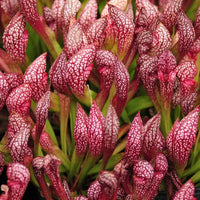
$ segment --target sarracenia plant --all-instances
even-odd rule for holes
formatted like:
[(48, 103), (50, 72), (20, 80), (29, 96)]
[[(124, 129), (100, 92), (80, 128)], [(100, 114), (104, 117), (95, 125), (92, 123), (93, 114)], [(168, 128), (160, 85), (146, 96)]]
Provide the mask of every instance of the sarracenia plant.
[[(0, 116), (1, 122), (0, 133), (0, 166), (1, 200), (39, 199), (82, 200), (151, 200), (156, 198), (160, 191), (165, 191), (167, 199), (180, 200), (194, 200), (195, 187), (200, 186), (200, 132), (199, 128), (200, 96), (200, 5), (199, 1), (173, 0), (112, 0), (108, 1), (88, 0), (0, 0)], [(31, 190), (37, 191), (32, 196)]]

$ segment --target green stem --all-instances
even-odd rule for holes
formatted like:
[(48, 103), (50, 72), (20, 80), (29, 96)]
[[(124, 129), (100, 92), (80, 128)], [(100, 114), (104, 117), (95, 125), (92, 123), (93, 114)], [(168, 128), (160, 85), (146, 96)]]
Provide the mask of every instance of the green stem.
[[(121, 161), (123, 156), (123, 153), (117, 153), (119, 154), (112, 155), (109, 160), (105, 168), (105, 170), (112, 171), (115, 166), (115, 165)], [(92, 176), (99, 173), (100, 169), (101, 171), (102, 160), (100, 160), (96, 165), (89, 170), (88, 175), (88, 176)]]
[(78, 19), (81, 13), (85, 6), (89, 1), (90, 0), (83, 0), (81, 4), (81, 8), (79, 10), (77, 14), (77, 19)]
[(46, 124), (46, 130), (53, 142), (58, 146), (57, 138), (56, 137), (53, 129), (48, 119), (47, 118), (46, 122), (45, 126)]
[(69, 159), (59, 147), (55, 145), (54, 147), (54, 151), (53, 154), (58, 157), (61, 161), (63, 165), (66, 169), (68, 172), (70, 168), (70, 160)]
[(111, 153), (104, 153), (102, 162), (101, 167), (99, 173), (101, 170), (105, 170), (107, 164), (112, 154), (113, 153), (109, 154)]
[(121, 119), (126, 123), (130, 123), (129, 115), (128, 114), (126, 108), (124, 108), (121, 114)]
[(200, 129), (199, 131), (195, 142), (194, 149), (194, 150), (191, 156), (191, 165), (192, 167), (195, 163), (197, 156), (200, 152), (198, 151), (199, 147), (200, 135)]
[(4, 154), (9, 153), (9, 150), (6, 150), (5, 145), (1, 144), (0, 145), (0, 152)]
[(80, 189), (83, 184), (84, 181), (88, 173), (92, 166), (94, 166), (94, 165), (98, 159), (99, 158), (96, 158), (92, 157), (89, 153), (84, 163), (82, 170), (81, 170), (78, 182), (77, 188)]
[(172, 125), (170, 113), (171, 113), (170, 107), (169, 109), (168, 107), (166, 111), (166, 109), (162, 107), (161, 112), (161, 129), (164, 137), (166, 138), (166, 137), (171, 129)]
[(5, 148), (6, 146), (4, 145), (6, 145), (8, 137), (8, 132), (6, 132), (0, 142), (1, 146), (0, 144), (0, 147), (2, 147), (2, 149), (0, 148), (1, 151), (4, 151), (2, 150), (7, 148)]
[(173, 119), (175, 122), (178, 118), (179, 120), (181, 116), (181, 110), (180, 105), (178, 106), (174, 109), (173, 115)]
[(196, 174), (191, 177), (191, 178), (194, 184), (197, 183), (199, 183), (200, 181), (200, 171), (196, 172), (198, 173), (194, 173)]
[(118, 136), (118, 140), (124, 136), (129, 130), (131, 126), (131, 124), (125, 124), (121, 126), (119, 132)]
[(196, 12), (198, 8), (200, 5), (200, 1), (198, 0), (194, 0), (193, 3), (189, 9), (188, 8), (187, 14), (189, 18), (193, 21), (195, 20), (196, 16)]
[(71, 145), (73, 151), (75, 146), (74, 133), (73, 135), (74, 131), (75, 121), (76, 119), (77, 105), (76, 101), (72, 100), (71, 99), (70, 112), (70, 124), (71, 138), (71, 142), (72, 140)]
[(68, 176), (67, 180), (68, 179), (70, 181), (72, 181), (72, 178), (79, 172), (84, 156), (85, 155), (78, 155), (75, 150), (74, 150), (71, 161), (70, 170)]
[(43, 156), (43, 154), (39, 141), (40, 143), (40, 135), (37, 134), (37, 127), (36, 130), (36, 134), (34, 140), (34, 155), (35, 157), (39, 156)]
[(44, 6), (42, 2), (41, 1), (37, 1), (37, 9), (39, 14), (42, 15), (43, 15), (43, 8)]
[(199, 171), (200, 171), (200, 159), (199, 159), (193, 164), (195, 165), (191, 165), (190, 163), (190, 168), (189, 168), (185, 171), (184, 172), (183, 177), (187, 177), (190, 176), (195, 173)]
[(61, 148), (66, 156), (67, 154), (67, 148), (69, 152), (70, 150), (70, 148), (71, 140), (68, 133), (67, 134), (67, 129), (68, 119), (70, 108), (70, 98), (69, 98), (64, 95), (60, 94), (60, 132), (61, 144)]
[(34, 146), (34, 155), (35, 157), (39, 156), (43, 156), (42, 150), (40, 145), (38, 140), (38, 142), (36, 141), (35, 141)]
[(51, 8), (52, 4), (53, 3), (49, 0), (38, 0), (44, 5), (42, 6), (46, 6), (50, 8)]
[(125, 149), (127, 141), (127, 135), (117, 146), (114, 151), (113, 154), (114, 155), (120, 152)]
[(116, 92), (115, 84), (113, 83), (110, 90), (109, 95), (106, 102), (105, 103), (103, 108), (102, 111), (103, 116), (106, 116), (106, 114), (111, 102), (112, 102), (112, 100)]
[(184, 174), (184, 170), (186, 166), (187, 165), (183, 166), (179, 167), (181, 166), (176, 166), (175, 164), (176, 171), (178, 175), (179, 178), (181, 179), (182, 178)]
[(81, 103), (88, 107), (92, 106), (91, 105), (91, 99), (92, 95), (90, 90), (88, 86), (85, 86), (84, 96), (83, 94), (82, 96), (80, 95), (74, 94), (74, 97)]
[(200, 68), (200, 53), (198, 53), (197, 56), (196, 66), (197, 68), (197, 73), (194, 79), (195, 79), (195, 81), (198, 85), (199, 80)]
[[(58, 143), (53, 129), (48, 119), (47, 119), (45, 124), (46, 126), (46, 130), (49, 134), (49, 135), (55, 144), (58, 145)], [(35, 113), (36, 109), (36, 104), (32, 99), (31, 102), (31, 108), (34, 113)]]
[(36, 178), (35, 177), (32, 167), (33, 166), (29, 167), (30, 175), (31, 181), (35, 186), (39, 188), (40, 187)]
[(53, 111), (59, 113), (60, 111), (60, 104), (59, 97), (56, 93), (52, 92), (51, 91), (50, 102), (50, 109), (48, 110)]
[(56, 38), (54, 32), (42, 21), (40, 25), (38, 26), (33, 27), (33, 28), (38, 34), (42, 39), (47, 46), (48, 49), (54, 59), (56, 59), (60, 54), (62, 50), (60, 46), (56, 40)]

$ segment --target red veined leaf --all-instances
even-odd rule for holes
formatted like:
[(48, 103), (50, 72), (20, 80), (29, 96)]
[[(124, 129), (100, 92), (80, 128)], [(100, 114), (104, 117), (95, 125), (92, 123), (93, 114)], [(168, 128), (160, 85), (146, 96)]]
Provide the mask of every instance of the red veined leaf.
[(123, 186), (119, 185), (119, 187), (117, 189), (117, 193), (116, 198), (118, 199), (122, 199), (126, 198), (126, 194), (125, 190)]
[(127, 142), (123, 159), (126, 159), (124, 160), (130, 164), (128, 165), (133, 165), (135, 160), (137, 160), (141, 152), (142, 138), (141, 139), (142, 135), (143, 123), (139, 113), (135, 116), (135, 117), (132, 122), (131, 127), (128, 133), (128, 138)]
[(107, 50), (98, 50), (95, 57), (95, 62), (97, 66), (97, 70), (99, 74), (100, 80), (100, 90), (109, 90), (113, 82), (114, 78), (114, 69), (116, 58), (114, 54)]
[(163, 174), (163, 178), (164, 177), (168, 169), (168, 162), (166, 156), (162, 153), (158, 153), (155, 159), (155, 166), (154, 168), (155, 172), (160, 172)]
[(176, 59), (173, 55), (169, 50), (167, 50), (160, 55), (158, 61), (158, 77), (160, 84), (160, 94), (163, 100), (168, 102), (171, 103), (172, 98), (174, 90), (175, 83), (176, 77), (176, 69), (177, 65), (176, 63)]
[(138, 60), (138, 64), (140, 65), (140, 69), (139, 74), (141, 79), (148, 94), (151, 99), (156, 106), (157, 104), (157, 99), (155, 93), (155, 87), (157, 79), (157, 67), (158, 57), (156, 56), (153, 57), (146, 54), (145, 54), (141, 56), (140, 56)]
[(105, 31), (107, 24), (107, 18), (101, 18), (97, 20), (91, 25), (86, 34), (87, 40), (89, 45), (90, 44), (93, 44), (97, 47), (95, 48), (100, 48), (103, 43), (105, 39), (106, 34)]
[(78, 104), (78, 107), (77, 111), (75, 124), (74, 131), (74, 137), (76, 145), (75, 147), (76, 151), (77, 154), (81, 155), (86, 153), (88, 146), (88, 128), (87, 130), (88, 122), (88, 118), (85, 112), (82, 107)]
[(174, 124), (168, 135), (166, 140), (167, 150), (167, 154), (170, 160), (180, 167), (184, 167), (188, 160), (190, 153), (190, 151), (196, 139), (196, 135), (197, 129), (199, 110), (200, 110), (199, 106), (198, 106), (179, 122), (177, 120)]
[(187, 53), (186, 56), (185, 55), (181, 61), (181, 63), (184, 59), (186, 61), (189, 60), (194, 60), (196, 63), (197, 59), (197, 56), (200, 51), (200, 36), (199, 38), (195, 40), (192, 46)]
[(149, 54), (154, 56), (157, 55), (161, 54), (165, 51), (169, 49), (172, 43), (171, 36), (169, 32), (166, 27), (162, 24), (161, 23), (159, 24), (158, 25), (156, 29), (153, 33), (153, 40), (151, 45), (151, 49), (149, 53)]
[(194, 78), (195, 77), (197, 72), (197, 68), (194, 61), (192, 60), (188, 60), (190, 61), (184, 61), (180, 63), (177, 67), (177, 76), (180, 82), (179, 89), (180, 90), (179, 93), (180, 101), (182, 110), (185, 115), (193, 109), (195, 99), (196, 95), (196, 91), (195, 88), (196, 86)]
[(103, 148), (104, 154), (108, 154), (108, 156), (111, 156), (115, 148), (116, 147), (119, 130), (119, 120), (116, 112), (113, 106), (111, 105), (110, 105), (106, 115), (105, 120), (103, 132), (104, 133), (103, 142)]
[(14, 111), (22, 115), (23, 116), (28, 115), (29, 113), (31, 102), (30, 97), (31, 99), (32, 91), (31, 87), (27, 84), (23, 84), (14, 89), (12, 91), (7, 98), (6, 103), (7, 108), (10, 113), (13, 111)]
[(160, 131), (160, 122), (161, 118), (160, 114), (157, 114), (148, 121), (145, 125), (143, 129), (142, 138), (142, 153), (143, 153), (145, 158), (150, 161), (152, 158), (156, 157), (157, 153), (163, 151), (165, 146), (165, 141)]
[(11, 20), (5, 30), (3, 36), (3, 41), (4, 47), (13, 60), (17, 61), (22, 62), (25, 60), (26, 47), (28, 42), (28, 32), (25, 28), (25, 24), (26, 25), (24, 16), (22, 15), (20, 11), (11, 19)]
[(187, 115), (193, 108), (194, 110), (195, 103), (197, 99), (198, 95), (198, 93), (195, 89), (194, 91), (190, 93), (190, 94), (183, 98), (182, 97), (181, 95), (181, 109), (184, 115)]
[(103, 148), (103, 131), (104, 119), (103, 115), (99, 109), (95, 101), (94, 103), (94, 100), (91, 106), (88, 121), (88, 131), (89, 149), (90, 153), (93, 157), (97, 158), (102, 154)]
[(27, 157), (31, 157), (30, 158), (31, 161), (33, 156), (31, 149), (28, 146), (28, 141), (30, 134), (30, 126), (28, 127), (21, 127), (21, 128), (16, 134), (11, 141), (9, 145), (10, 150), (10, 154), (13, 162), (15, 163), (16, 162), (23, 164), (25, 164)]
[(174, 1), (170, 0), (159, 0), (159, 10), (163, 12), (168, 3), (171, 2), (171, 3)]
[(8, 135), (7, 144), (10, 145), (11, 140), (14, 138), (17, 133), (21, 130), (23, 131), (24, 130), (30, 129), (30, 125), (19, 113), (13, 112), (9, 115), (8, 133)]
[(116, 191), (118, 185), (118, 181), (115, 175), (115, 174), (112, 173), (108, 171), (101, 171), (99, 175), (98, 176), (97, 180), (98, 180), (102, 187), (102, 194), (103, 192), (105, 196), (109, 199), (113, 197)]
[(10, 16), (14, 16), (17, 12), (19, 9), (19, 5), (18, 0), (2, 0), (0, 3), (1, 6), (5, 13), (9, 14)]
[(0, 154), (0, 176), (2, 174), (5, 164), (4, 156), (1, 152)]
[(101, 185), (98, 180), (94, 180), (96, 181), (92, 182), (88, 189), (87, 193), (87, 197), (90, 199), (99, 199), (101, 195), (102, 191), (102, 189)]
[(131, 174), (129, 170), (130, 168), (130, 166), (126, 160), (122, 159), (117, 165), (116, 164), (113, 170), (113, 172), (120, 183), (122, 183), (122, 184), (128, 180), (130, 175)]
[(36, 110), (36, 139), (40, 140), (39, 139), (42, 133), (42, 131), (45, 125), (46, 120), (48, 116), (48, 112), (50, 105), (50, 91), (47, 91), (38, 102)]
[(129, 85), (129, 74), (125, 66), (121, 61), (117, 59), (116, 62), (114, 69), (114, 73), (116, 89), (116, 94), (114, 98), (116, 98), (116, 104), (114, 106), (117, 113), (119, 117), (126, 103), (128, 95)]
[(57, 194), (60, 199), (67, 200), (67, 197), (65, 193), (64, 187), (63, 187), (59, 171), (59, 165), (61, 165), (61, 161), (55, 156), (51, 154), (47, 154), (44, 158), (43, 163), (43, 168), (45, 173), (48, 177), (53, 187)]
[[(56, 155), (56, 151), (58, 148), (57, 146), (53, 141), (47, 132), (42, 132), (41, 136), (40, 137), (40, 144), (42, 149), (47, 153), (51, 154)], [(33, 138), (34, 138), (33, 134), (35, 133), (31, 133)]]
[(182, 57), (186, 54), (193, 44), (194, 43), (195, 35), (195, 31), (192, 22), (186, 15), (184, 12), (181, 12), (179, 15), (177, 23), (178, 27), (179, 38), (178, 43), (178, 48), (180, 56)]
[(71, 200), (72, 199), (71, 192), (69, 188), (69, 186), (66, 180), (63, 180), (63, 186), (68, 200)]
[(137, 29), (136, 32), (139, 32), (144, 29), (147, 29), (151, 31), (154, 31), (157, 25), (158, 21), (158, 10), (156, 6), (152, 4), (149, 0), (136, 0), (136, 7), (138, 12), (136, 12), (136, 17), (135, 21)]
[(9, 89), (9, 85), (6, 79), (6, 77), (0, 70), (0, 111), (3, 107), (5, 102), (8, 95)]
[(56, 31), (56, 16), (54, 12), (48, 7), (44, 7), (43, 10), (43, 15), (46, 23), (55, 33)]
[(54, 20), (55, 18), (55, 27), (56, 33), (59, 33), (63, 31), (63, 29), (62, 31), (64, 23), (63, 14), (64, 10), (65, 0), (55, 0), (52, 5), (52, 11), (55, 17)]
[(84, 31), (86, 31), (90, 26), (92, 24), (96, 21), (97, 17), (97, 12), (98, 6), (96, 0), (89, 0), (87, 4), (85, 6), (80, 15), (78, 19), (78, 21), (81, 25)]
[(126, 15), (132, 20), (134, 20), (134, 16), (133, 7), (131, 2), (129, 2), (125, 11)]
[(153, 178), (154, 172), (154, 170), (151, 164), (145, 160), (139, 160), (134, 164), (133, 169), (133, 186), (135, 191), (134, 191), (137, 196), (138, 199), (140, 199), (144, 197), (147, 193), (149, 191), (149, 187)]
[(104, 16), (108, 15), (108, 10), (109, 6), (107, 5), (111, 5), (115, 6), (121, 10), (124, 10), (126, 8), (127, 4), (128, 1), (126, 0), (110, 0), (105, 6), (103, 10), (102, 9), (101, 17), (106, 17)]
[(47, 90), (47, 81), (46, 64), (46, 57), (47, 53), (44, 53), (41, 55), (29, 66), (24, 75), (24, 83), (25, 83), (29, 84), (32, 89), (32, 96), (33, 100), (37, 102), (44, 94)]
[(174, 200), (179, 200), (183, 199), (194, 200), (195, 198), (194, 199), (195, 188), (193, 183), (192, 180), (187, 181), (181, 188), (180, 188), (178, 192), (177, 191), (173, 199)]
[(166, 5), (161, 18), (162, 23), (166, 26), (169, 31), (171, 32), (173, 27), (176, 23), (177, 22), (179, 13), (180, 13), (183, 1), (184, 0), (176, 0), (172, 1), (169, 1), (167, 5)]
[(63, 93), (69, 95), (71, 94), (70, 89), (69, 91), (68, 85), (65, 81), (64, 79), (65, 75), (66, 58), (66, 54), (62, 51), (58, 58), (55, 61), (51, 67), (50, 71), (49, 72), (49, 78), (53, 86), (58, 92)]
[(9, 163), (7, 167), (7, 170), (6, 174), (8, 179), (7, 182), (9, 188), (8, 195), (8, 199), (22, 199), (22, 198), (30, 180), (30, 173), (28, 169), (23, 165), (19, 163)]
[(95, 57), (96, 52), (95, 47), (94, 45), (88, 45), (75, 54), (74, 56), (69, 59), (66, 65), (66, 69), (65, 79), (72, 91), (74, 93), (80, 96), (85, 94), (84, 93), (85, 84), (87, 80), (92, 69), (93, 65), (91, 65)]
[(87, 40), (85, 35), (80, 24), (77, 22), (75, 22), (69, 29), (68, 33), (64, 38), (64, 50), (68, 59), (72, 57), (75, 54), (84, 46), (87, 44)]
[(161, 183), (168, 169), (168, 164), (167, 159), (164, 154), (160, 153), (158, 153), (155, 159), (155, 163), (153, 179), (149, 189), (149, 192), (147, 194), (147, 199), (152, 199), (156, 197), (158, 193), (160, 186)]
[(32, 160), (32, 165), (34, 174), (40, 186), (41, 190), (43, 194), (46, 199), (50, 199), (52, 198), (51, 196), (51, 192), (46, 182), (44, 175), (43, 163), (44, 157), (37, 157)]
[(25, 17), (27, 22), (32, 26), (34, 27), (36, 26), (40, 26), (41, 24), (40, 16), (37, 9), (37, 4), (36, 0), (28, 0), (30, 1), (23, 0), (19, 0), (20, 7), (22, 12)]
[(141, 55), (146, 53), (150, 50), (153, 39), (152, 33), (149, 31), (147, 31), (143, 30), (145, 31), (141, 31), (137, 34), (136, 43), (137, 41), (137, 46), (139, 55)]
[(131, 19), (127, 17), (125, 13), (123, 11), (116, 7), (111, 5), (110, 4), (108, 9), (109, 15), (112, 21), (116, 27), (117, 29), (117, 35), (118, 51), (118, 55), (123, 58), (129, 49), (130, 46), (134, 38), (134, 31), (135, 25)]
[(2, 49), (0, 49), (0, 52), (1, 66), (0, 65), (1, 69), (2, 70), (6, 73), (16, 72), (19, 73), (19, 63), (18, 63), (12, 59), (10, 55), (5, 51)]
[(81, 196), (75, 197), (74, 196), (73, 200), (88, 200), (88, 198), (80, 195)]
[(69, 0), (65, 2), (63, 13), (63, 17), (65, 28), (69, 29), (68, 28), (70, 23), (71, 18), (75, 18), (76, 17), (76, 13), (77, 13), (81, 6), (81, 4), (79, 0)]
[(126, 196), (126, 200), (134, 200), (133, 194), (129, 194)]
[(196, 13), (196, 17), (194, 27), (196, 35), (196, 37), (197, 39), (200, 35), (200, 7), (199, 7)]
[(9, 85), (9, 91), (10, 91), (15, 88), (24, 83), (22, 82), (24, 81), (22, 75), (23, 74), (15, 73), (7, 73), (5, 74), (7, 82)]

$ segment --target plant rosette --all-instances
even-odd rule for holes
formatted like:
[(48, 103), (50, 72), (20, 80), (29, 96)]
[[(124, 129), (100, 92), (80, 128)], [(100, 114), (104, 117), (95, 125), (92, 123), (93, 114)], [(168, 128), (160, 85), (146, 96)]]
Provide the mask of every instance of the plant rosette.
[(160, 1), (148, 0), (112, 0), (108, 1), (86, 0), (28, 0), (1, 0), (0, 5), (0, 32), (1, 36), (0, 49), (0, 118), (2, 122), (0, 129), (0, 170), (1, 190), (0, 199), (5, 200), (35, 199), (86, 200), (144, 200), (161, 199), (164, 193), (165, 199), (182, 200), (199, 199), (200, 175), (200, 132), (199, 128), (200, 94), (199, 86), (200, 56), (200, 1), (173, 0)]

